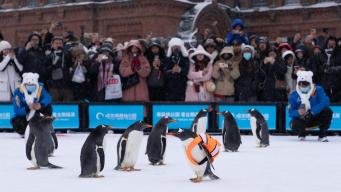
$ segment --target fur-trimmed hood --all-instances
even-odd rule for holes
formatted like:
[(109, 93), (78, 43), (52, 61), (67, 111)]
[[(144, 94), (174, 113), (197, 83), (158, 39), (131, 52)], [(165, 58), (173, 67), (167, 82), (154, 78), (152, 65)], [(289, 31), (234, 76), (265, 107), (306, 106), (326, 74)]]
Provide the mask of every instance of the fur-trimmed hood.
[(175, 46), (179, 46), (181, 50), (182, 56), (187, 57), (188, 57), (188, 52), (184, 44), (184, 41), (180, 40), (182, 39), (177, 38), (173, 38), (169, 41), (168, 46), (167, 57), (170, 57), (172, 54), (172, 48)]

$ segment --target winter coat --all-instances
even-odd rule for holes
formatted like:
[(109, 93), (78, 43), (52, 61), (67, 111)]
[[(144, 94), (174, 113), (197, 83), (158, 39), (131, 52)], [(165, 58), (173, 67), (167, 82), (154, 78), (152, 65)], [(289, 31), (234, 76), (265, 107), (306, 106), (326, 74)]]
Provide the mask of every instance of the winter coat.
[(257, 60), (251, 59), (250, 61), (246, 61), (244, 58), (239, 65), (240, 76), (237, 80), (236, 85), (236, 91), (238, 95), (238, 98), (245, 98), (241, 100), (244, 101), (246, 97), (247, 98), (256, 97), (258, 92), (258, 88), (259, 78), (258, 80), (259, 74), (259, 64)]
[[(240, 42), (245, 44), (249, 44), (249, 41), (245, 32), (242, 35), (238, 34), (234, 34), (233, 32), (229, 32), (225, 39), (225, 43), (226, 41), (227, 45), (231, 45), (234, 40), (236, 40)], [(231, 29), (235, 29), (237, 25), (241, 26), (242, 30), (244, 29), (244, 24), (242, 20), (240, 19), (235, 19), (231, 25)]]
[(325, 72), (322, 78), (322, 86), (326, 89), (332, 89), (335, 93), (339, 91), (341, 91), (341, 47), (339, 47), (335, 49), (331, 55), (329, 60), (329, 64), (327, 63), (328, 59), (328, 57), (325, 53), (324, 56), (324, 62), (325, 60), (324, 69)]
[[(21, 87), (18, 87), (14, 92), (13, 99), (14, 113), (14, 117), (20, 116), (24, 116), (28, 114), (30, 110), (28, 105), (26, 102), (24, 93)], [(43, 88), (43, 84), (38, 85), (41, 87), (42, 87), (40, 96), (38, 102), (44, 107), (48, 106), (52, 101), (52, 99), (48, 92)], [(40, 89), (39, 87), (38, 89)]]
[[(212, 76), (215, 80), (216, 88), (215, 93), (216, 95), (225, 96), (232, 96), (235, 94), (235, 90), (234, 83), (235, 85), (235, 80), (239, 78), (240, 74), (239, 69), (239, 63), (232, 60), (232, 59), (226, 62), (232, 62), (232, 70), (231, 70), (227, 68), (220, 68), (220, 63), (225, 63), (225, 60), (221, 59), (216, 62), (215, 63), (213, 67)], [(221, 51), (220, 56), (226, 53), (230, 53), (230, 54), (234, 55), (233, 50), (231, 47), (226, 47)]]
[[(313, 92), (309, 100), (310, 101), (311, 111), (313, 115), (317, 115), (327, 107), (329, 106), (329, 99), (322, 87), (318, 86), (315, 86), (315, 90), (313, 90)], [(299, 95), (296, 90), (290, 95), (289, 102), (289, 116), (292, 118), (298, 119), (300, 116), (298, 111), (301, 105), (301, 100)]]
[(149, 100), (149, 96), (147, 82), (147, 77), (149, 76), (151, 69), (150, 70), (150, 65), (146, 57), (142, 56), (143, 55), (138, 56), (138, 58), (140, 62), (140, 69), (135, 72), (132, 69), (131, 65), (133, 58), (129, 54), (125, 56), (124, 56), (120, 65), (119, 68), (120, 73), (122, 77), (127, 77), (132, 75), (136, 72), (139, 76), (139, 83), (136, 85), (123, 91), (123, 100), (126, 101), (147, 101)]
[(16, 58), (12, 59), (8, 56), (6, 56), (1, 59), (0, 66), (0, 101), (11, 101), (12, 96), (18, 84), (20, 84), (21, 79), (21, 75), (20, 75), (23, 69), (23, 67), (18, 61)]

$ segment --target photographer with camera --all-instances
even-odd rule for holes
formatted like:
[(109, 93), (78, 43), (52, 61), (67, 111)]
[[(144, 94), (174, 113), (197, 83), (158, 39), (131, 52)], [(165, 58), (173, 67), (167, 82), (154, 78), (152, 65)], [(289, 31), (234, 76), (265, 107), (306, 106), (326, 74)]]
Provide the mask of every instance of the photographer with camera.
[(18, 61), (10, 43), (6, 41), (1, 41), (0, 44), (0, 101), (11, 101), (11, 98), (15, 90), (17, 85), (20, 83), (21, 79), (21, 75), (20, 75), (23, 69), (23, 67)]

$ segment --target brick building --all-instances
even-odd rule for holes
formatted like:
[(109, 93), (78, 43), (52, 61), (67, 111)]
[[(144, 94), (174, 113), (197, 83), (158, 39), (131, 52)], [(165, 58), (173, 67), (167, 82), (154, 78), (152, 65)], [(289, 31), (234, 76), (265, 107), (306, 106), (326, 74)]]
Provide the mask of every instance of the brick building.
[(172, 36), (179, 35), (185, 38), (189, 38), (190, 34), (197, 29), (200, 34), (208, 27), (217, 35), (223, 37), (228, 31), (232, 19), (238, 17), (244, 19), (249, 33), (255, 33), (267, 35), (273, 38), (280, 36), (290, 36), (299, 30), (307, 34), (312, 26), (320, 33), (323, 28), (328, 28), (330, 33), (341, 36), (341, 1), (309, 0), (243, 0), (239, 1), (233, 0), (216, 0), (210, 1), (196, 0), (81, 0), (0, 0), (0, 28), (6, 39), (16, 45), (23, 45), (29, 33), (33, 31), (39, 31), (48, 27), (51, 21), (60, 21), (64, 25), (55, 31), (60, 34), (69, 29), (79, 35), (81, 26), (84, 26), (86, 32), (98, 32), (101, 37), (111, 36), (119, 41), (143, 37), (151, 32), (155, 36)]

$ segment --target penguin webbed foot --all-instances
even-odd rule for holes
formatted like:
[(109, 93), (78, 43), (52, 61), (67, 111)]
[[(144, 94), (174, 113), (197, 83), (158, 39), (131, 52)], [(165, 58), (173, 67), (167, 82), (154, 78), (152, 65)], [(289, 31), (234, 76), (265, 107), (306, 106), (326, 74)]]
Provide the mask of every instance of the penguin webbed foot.
[(78, 176), (80, 177), (78, 178), (103, 178), (104, 176), (103, 175), (99, 175), (96, 173), (91, 173), (93, 174), (83, 175), (82, 174)]
[(219, 180), (220, 178), (214, 174), (209, 174), (211, 175), (208, 175), (211, 180)]
[(198, 183), (202, 181), (202, 178), (201, 177), (198, 177), (194, 178), (190, 178), (190, 181), (194, 183)]
[(49, 169), (62, 169), (62, 167), (56, 165), (50, 164), (47, 166)]
[(30, 167), (26, 169), (28, 170), (37, 170), (41, 168), (38, 166), (34, 166), (36, 167)]

